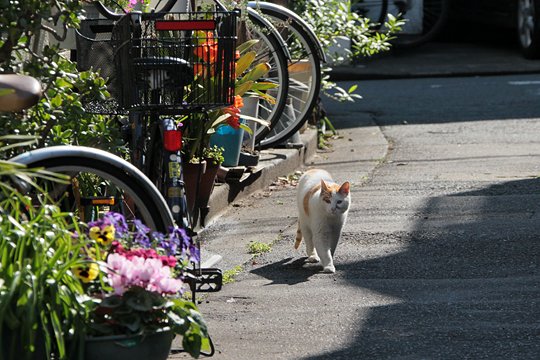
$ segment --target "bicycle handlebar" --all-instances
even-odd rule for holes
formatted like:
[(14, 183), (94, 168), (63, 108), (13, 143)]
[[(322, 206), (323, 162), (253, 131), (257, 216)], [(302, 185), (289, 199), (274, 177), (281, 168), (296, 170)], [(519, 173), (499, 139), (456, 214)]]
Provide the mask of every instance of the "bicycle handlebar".
[(36, 104), (41, 97), (42, 93), (41, 85), (38, 80), (31, 76), (16, 74), (0, 74), (0, 89), (7, 90), (7, 93), (0, 95), (0, 111), (5, 112), (18, 112), (28, 108)]

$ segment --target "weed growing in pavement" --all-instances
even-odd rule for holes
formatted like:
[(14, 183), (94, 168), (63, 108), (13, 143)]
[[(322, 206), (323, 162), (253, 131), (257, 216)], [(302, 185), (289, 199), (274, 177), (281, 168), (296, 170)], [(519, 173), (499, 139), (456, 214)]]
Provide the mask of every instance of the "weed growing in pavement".
[(234, 282), (236, 277), (239, 273), (243, 271), (243, 267), (242, 265), (238, 265), (233, 268), (225, 271), (223, 274), (223, 284), (229, 284)]
[(265, 243), (254, 241), (252, 241), (247, 245), (248, 249), (248, 253), (253, 255), (256, 257), (268, 252), (271, 251), (271, 245)]

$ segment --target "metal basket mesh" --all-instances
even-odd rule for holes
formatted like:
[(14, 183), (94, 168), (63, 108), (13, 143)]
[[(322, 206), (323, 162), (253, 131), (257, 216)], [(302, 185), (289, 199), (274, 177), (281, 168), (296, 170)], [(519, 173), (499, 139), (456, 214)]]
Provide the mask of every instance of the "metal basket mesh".
[[(237, 12), (193, 12), (191, 13), (169, 13), (163, 19), (143, 20), (140, 27), (134, 25), (133, 18), (127, 14), (115, 23), (106, 20), (84, 20), (78, 42), (78, 67), (83, 70), (93, 68), (109, 79), (108, 86), (113, 98), (108, 105), (116, 105), (116, 110), (155, 110), (164, 113), (185, 113), (197, 111), (206, 111), (233, 104), (234, 98), (236, 33)], [(106, 111), (109, 106), (103, 106)]]

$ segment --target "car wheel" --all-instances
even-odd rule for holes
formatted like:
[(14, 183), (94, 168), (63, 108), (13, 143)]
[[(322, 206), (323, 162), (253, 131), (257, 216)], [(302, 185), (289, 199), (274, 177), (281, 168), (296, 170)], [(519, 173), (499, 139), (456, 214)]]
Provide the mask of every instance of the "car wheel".
[(518, 0), (517, 7), (517, 26), (520, 46), (522, 50), (523, 54), (526, 58), (540, 58), (540, 0)]

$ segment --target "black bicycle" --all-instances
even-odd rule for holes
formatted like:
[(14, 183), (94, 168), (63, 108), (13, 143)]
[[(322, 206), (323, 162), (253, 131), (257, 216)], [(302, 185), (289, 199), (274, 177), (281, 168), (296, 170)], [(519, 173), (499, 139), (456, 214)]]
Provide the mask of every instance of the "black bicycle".
[[(81, 221), (89, 221), (98, 216), (99, 211), (104, 209), (123, 213), (128, 218), (138, 218), (153, 230), (167, 232), (174, 224), (173, 218), (168, 206), (157, 189), (145, 175), (132, 164), (115, 155), (98, 149), (80, 146), (53, 146), (25, 152), (9, 160), (24, 165), (29, 168), (41, 168), (45, 171), (69, 175), (71, 181), (65, 182), (47, 181), (47, 176), (40, 178), (41, 187), (47, 190), (52, 198), (60, 201), (65, 210), (71, 211), (79, 215)], [(0, 97), (0, 112), (18, 112), (35, 105), (41, 97), (41, 84), (33, 77), (15, 74), (0, 74), (0, 87), (8, 92)], [(15, 185), (20, 187), (20, 191), (28, 191), (24, 179), (14, 179)]]

